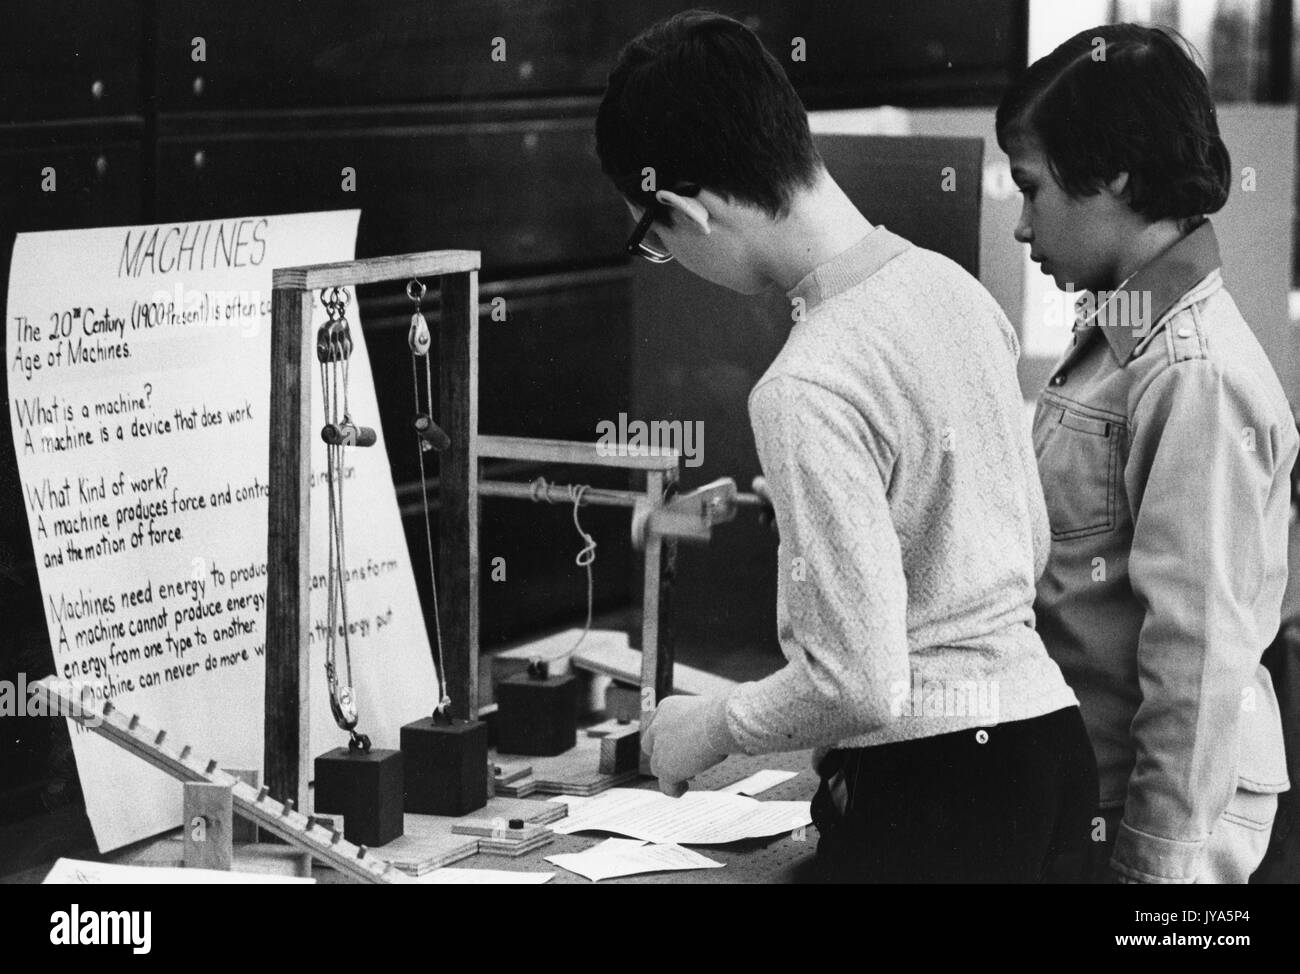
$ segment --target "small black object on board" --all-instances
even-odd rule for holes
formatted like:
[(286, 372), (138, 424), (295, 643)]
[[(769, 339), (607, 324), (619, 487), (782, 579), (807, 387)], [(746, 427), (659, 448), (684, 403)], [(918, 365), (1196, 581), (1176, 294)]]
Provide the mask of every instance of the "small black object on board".
[(449, 719), (437, 714), (405, 725), (400, 730), (400, 746), (406, 761), (405, 808), (408, 813), (461, 816), (485, 806), (489, 797), (487, 781), (488, 729), (485, 723), (475, 720)]
[(404, 835), (403, 758), (401, 751), (376, 748), (368, 751), (339, 747), (315, 758), (314, 812), (318, 814), (340, 814), (344, 820), (344, 837), (351, 843), (373, 847), (381, 846)]
[(498, 749), (503, 753), (539, 756), (554, 756), (574, 748), (577, 739), (578, 683), (573, 675), (550, 676), (548, 664), (541, 659), (530, 662), (528, 672), (505, 680), (497, 686), (496, 694), (498, 706)]

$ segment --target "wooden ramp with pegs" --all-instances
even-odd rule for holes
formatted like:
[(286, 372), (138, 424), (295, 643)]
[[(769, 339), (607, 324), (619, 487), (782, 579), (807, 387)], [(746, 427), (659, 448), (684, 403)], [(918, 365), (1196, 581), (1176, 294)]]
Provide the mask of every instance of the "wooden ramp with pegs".
[(386, 861), (345, 840), (340, 832), (316, 824), (311, 817), (294, 809), (294, 801), (282, 802), (269, 797), (267, 787), (255, 788), (219, 768), (217, 761), (195, 756), (188, 744), (178, 749), (167, 742), (166, 732), (146, 726), (136, 714), (128, 718), (107, 701), (98, 714), (86, 715), (82, 709), (82, 686), (50, 676), (34, 684), (46, 699), (49, 713), (66, 714), (114, 743), (183, 782), (206, 782), (231, 788), (234, 812), (359, 882), (379, 884), (411, 882), (410, 878)]

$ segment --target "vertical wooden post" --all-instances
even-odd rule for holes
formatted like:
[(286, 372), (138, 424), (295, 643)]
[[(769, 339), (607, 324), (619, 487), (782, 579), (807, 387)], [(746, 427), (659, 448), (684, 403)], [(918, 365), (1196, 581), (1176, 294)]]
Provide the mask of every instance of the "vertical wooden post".
[[(676, 541), (647, 530), (644, 563), (642, 637), (641, 705), (643, 726), (646, 719), (645, 712), (658, 706), (659, 702), (673, 692), (674, 648), (671, 607), (671, 589), (675, 567)], [(660, 503), (668, 487), (677, 481), (677, 471), (647, 471), (646, 494), (655, 503)], [(640, 756), (640, 772), (650, 775), (648, 760), (643, 751)]]
[(234, 819), (232, 790), (230, 786), (204, 782), (184, 782), (183, 787), (183, 860), (185, 867), (229, 871), (233, 861), (232, 832)]
[(271, 351), (272, 376), (269, 421), (269, 521), (268, 538), (264, 768), (266, 785), (277, 798), (293, 798), (300, 809), (307, 806), (309, 726), (310, 522), (311, 387), (316, 360), (312, 329), (313, 295), (309, 289), (273, 288)]
[(439, 326), (439, 361), (440, 417), (452, 444), (440, 456), (440, 489), (438, 589), (445, 672), (453, 717), (476, 719), (478, 713), (479, 601), (478, 531), (479, 527), (478, 468), (478, 272), (441, 275), (441, 310)]
[[(254, 843), (258, 841), (258, 828), (256, 823), (238, 816), (234, 821), (232, 831), (232, 841), (236, 843)], [(258, 769), (223, 769), (229, 774), (255, 789), (260, 785), (260, 776)]]

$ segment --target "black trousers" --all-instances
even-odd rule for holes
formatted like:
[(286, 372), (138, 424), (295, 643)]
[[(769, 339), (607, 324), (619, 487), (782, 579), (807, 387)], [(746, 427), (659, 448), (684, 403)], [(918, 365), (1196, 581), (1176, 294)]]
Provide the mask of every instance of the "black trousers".
[[(817, 856), (820, 878), (826, 882), (932, 883), (1086, 882), (1092, 820), (1099, 801), (1095, 758), (1077, 706), (1037, 718), (874, 747), (831, 751), (819, 768), (823, 780), (812, 804), (812, 818), (820, 834)], [(841, 795), (845, 804), (841, 814), (832, 792)]]

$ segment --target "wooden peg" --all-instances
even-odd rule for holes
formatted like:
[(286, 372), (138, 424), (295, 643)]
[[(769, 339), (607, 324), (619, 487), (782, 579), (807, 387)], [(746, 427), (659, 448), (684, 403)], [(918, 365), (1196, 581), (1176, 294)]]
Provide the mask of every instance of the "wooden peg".
[(335, 828), (332, 832), (330, 841), (332, 845), (336, 845), (342, 840), (343, 836), (342, 832)]
[(268, 795), (269, 789), (267, 786), (263, 785), (259, 789), (256, 799), (257, 803), (263, 802)]
[(105, 700), (103, 708), (103, 714), (107, 716), (112, 713), (113, 709), (113, 705), (110, 700)]
[(283, 805), (282, 815), (286, 817), (292, 813), (296, 801), (292, 798), (285, 798)]
[(211, 759), (208, 763), (204, 772), (209, 775), (213, 774), (217, 768), (217, 763), (215, 759)]
[(156, 736), (154, 743), (155, 746), (161, 746), (166, 736), (166, 730), (160, 730)]
[(134, 731), (138, 725), (140, 719), (138, 714), (133, 714), (128, 723), (128, 730)]
[(362, 859), (365, 857), (368, 850), (365, 845), (361, 845), (358, 847), (357, 858)]
[[(259, 841), (259, 833), (257, 824), (253, 821), (241, 817), (235, 819), (233, 831), (233, 839), (235, 843), (250, 843)], [(236, 788), (241, 784), (247, 785), (251, 789), (257, 789), (260, 784), (260, 775), (258, 770), (232, 768), (228, 767), (221, 769), (234, 779), (232, 787)]]
[(190, 754), (192, 749), (190, 745), (185, 745), (182, 749), (180, 755), (180, 759), (182, 762), (186, 760)]

